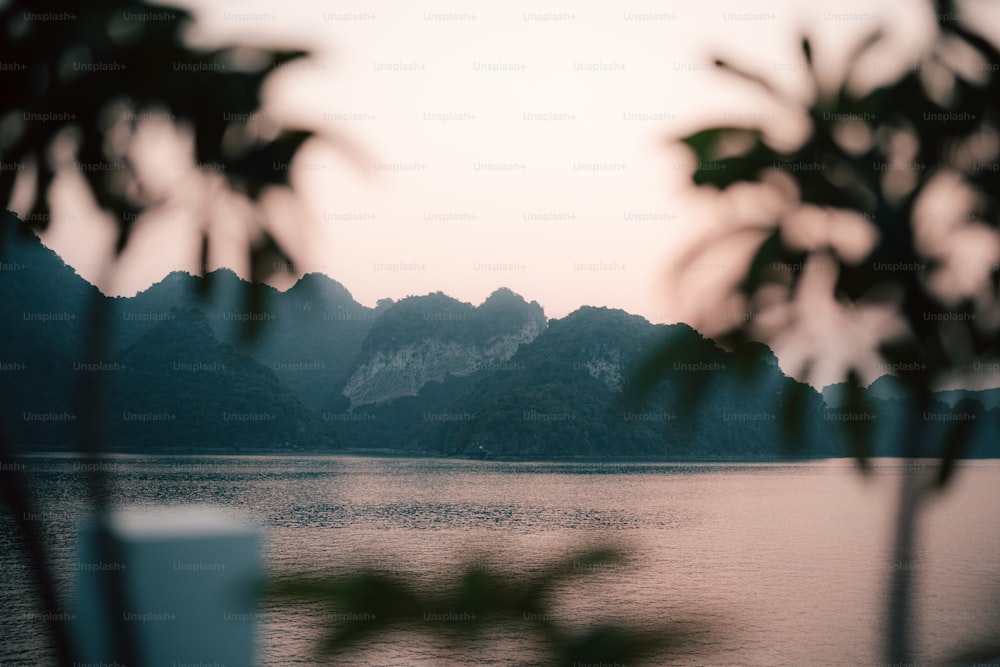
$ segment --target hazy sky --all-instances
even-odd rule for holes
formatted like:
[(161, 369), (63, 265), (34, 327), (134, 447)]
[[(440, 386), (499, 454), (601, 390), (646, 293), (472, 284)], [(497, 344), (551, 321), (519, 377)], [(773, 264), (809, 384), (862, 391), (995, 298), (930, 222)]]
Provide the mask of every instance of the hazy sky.
[[(741, 59), (792, 92), (806, 81), (797, 41), (803, 27), (814, 27), (817, 58), (835, 71), (846, 45), (883, 22), (892, 40), (866, 71), (872, 77), (891, 77), (919, 47), (930, 21), (923, 3), (821, 2), (817, 3), (643, 2), (488, 3), (484, 2), (288, 2), (192, 3), (200, 22), (195, 38), (211, 42), (231, 36), (315, 49), (316, 59), (287, 67), (268, 86), (266, 112), (278, 120), (304, 122), (345, 135), (365, 153), (361, 168), (335, 147), (317, 143), (307, 146), (292, 171), (305, 194), (300, 270), (324, 272), (342, 282), (362, 304), (439, 290), (476, 304), (501, 285), (540, 302), (550, 317), (561, 317), (583, 304), (615, 306), (657, 321), (675, 321), (679, 312), (665, 288), (666, 268), (691, 235), (712, 224), (711, 209), (684, 189), (691, 167), (665, 143), (709, 119), (743, 124), (761, 121), (774, 132), (801, 132), (802, 126), (709, 67), (714, 54)], [(107, 291), (131, 295), (176, 268), (197, 272), (192, 224), (149, 221)], [(109, 227), (60, 223), (58, 214), (47, 241), (88, 279), (97, 280)]]

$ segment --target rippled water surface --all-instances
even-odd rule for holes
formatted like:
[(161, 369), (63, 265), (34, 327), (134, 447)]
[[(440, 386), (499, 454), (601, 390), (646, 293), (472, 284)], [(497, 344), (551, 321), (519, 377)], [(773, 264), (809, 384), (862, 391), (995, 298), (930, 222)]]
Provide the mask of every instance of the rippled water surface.
[[(508, 576), (532, 571), (570, 549), (595, 540), (624, 546), (631, 560), (585, 573), (556, 595), (556, 613), (573, 628), (606, 621), (645, 625), (684, 619), (696, 641), (687, 650), (663, 656), (667, 664), (798, 665), (815, 664), (878, 665), (883, 591), (893, 564), (886, 549), (891, 537), (893, 500), (902, 474), (927, 474), (883, 460), (869, 479), (861, 478), (850, 461), (768, 464), (679, 464), (511, 463), (391, 458), (239, 456), (114, 456), (107, 466), (117, 502), (137, 505), (212, 503), (251, 516), (265, 528), (267, 569), (274, 572), (368, 565), (405, 573), (418, 582), (446, 576), (470, 561)], [(918, 573), (917, 630), (922, 657), (935, 662), (976, 638), (1000, 634), (1000, 463), (984, 461), (964, 464), (951, 490), (928, 505), (922, 516), (919, 558), (906, 566)], [(85, 502), (84, 479), (78, 457), (52, 454), (27, 460), (39, 499), (38, 519), (49, 538), (60, 573), (60, 594), (71, 597), (75, 531)], [(0, 662), (4, 664), (50, 664), (51, 658), (27, 588), (27, 575), (8, 517), (2, 518), (0, 540)], [(473, 657), (461, 657), (438, 641), (406, 635), (388, 636), (350, 660), (355, 665), (510, 665), (538, 660), (519, 626), (490, 635)], [(260, 613), (259, 652), (262, 664), (309, 664), (319, 661), (313, 650), (324, 618), (319, 613), (266, 608)]]

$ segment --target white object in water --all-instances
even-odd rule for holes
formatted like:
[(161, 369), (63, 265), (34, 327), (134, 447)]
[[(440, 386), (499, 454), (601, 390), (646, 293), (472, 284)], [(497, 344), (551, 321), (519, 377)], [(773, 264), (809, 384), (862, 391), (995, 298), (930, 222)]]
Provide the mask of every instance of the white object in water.
[[(255, 665), (254, 652), (257, 591), (262, 577), (260, 529), (221, 510), (204, 506), (180, 507), (130, 509), (111, 513), (107, 518), (114, 557), (108, 561), (106, 547), (102, 552), (95, 523), (81, 528), (78, 560), (75, 564), (77, 587), (75, 603), (74, 635), (81, 663), (108, 664), (123, 659), (116, 634), (122, 627), (130, 631), (138, 664), (156, 666), (196, 665), (207, 667)], [(125, 604), (119, 608), (113, 599), (113, 577), (118, 577)]]

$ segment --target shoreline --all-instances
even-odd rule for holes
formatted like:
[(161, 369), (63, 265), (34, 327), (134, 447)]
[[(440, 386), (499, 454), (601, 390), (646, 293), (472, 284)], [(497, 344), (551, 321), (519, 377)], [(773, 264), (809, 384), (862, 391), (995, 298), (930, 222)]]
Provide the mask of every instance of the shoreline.
[[(144, 451), (118, 449), (102, 451), (100, 457), (110, 456), (114, 458), (147, 457), (243, 457), (252, 456), (288, 458), (341, 457), (384, 459), (440, 460), (457, 462), (488, 463), (617, 464), (661, 463), (666, 464), (769, 464), (838, 461), (854, 461), (851, 456), (726, 457), (636, 456), (603, 457), (599, 456), (503, 456), (480, 457), (424, 453), (404, 450), (365, 448), (350, 448), (334, 450), (280, 449), (269, 449), (235, 450), (231, 448), (208, 448), (165, 447)], [(88, 454), (80, 451), (58, 448), (16, 453), (15, 458), (85, 458)], [(883, 456), (871, 460), (875, 466), (878, 461), (909, 461), (904, 457)], [(938, 463), (940, 458), (916, 458), (916, 464), (929, 465)], [(959, 461), (1000, 461), (1000, 458), (960, 458)]]

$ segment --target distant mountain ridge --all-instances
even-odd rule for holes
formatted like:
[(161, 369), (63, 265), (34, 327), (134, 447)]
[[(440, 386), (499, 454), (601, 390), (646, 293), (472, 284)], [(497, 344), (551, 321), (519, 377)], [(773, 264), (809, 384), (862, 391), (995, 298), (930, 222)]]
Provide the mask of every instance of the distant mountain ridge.
[(298, 399), (316, 409), (341, 381), (353, 362), (356, 348), (361, 344), (375, 320), (377, 310), (360, 305), (341, 284), (321, 274), (306, 274), (286, 293), (264, 286), (265, 322), (267, 333), (251, 347), (244, 339), (244, 323), (254, 315), (246, 310), (242, 297), (244, 282), (230, 270), (223, 269), (211, 272), (211, 289), (204, 296), (201, 284), (204, 279), (176, 271), (134, 297), (113, 299), (113, 317), (116, 327), (115, 348), (120, 350), (136, 340), (174, 308), (196, 307), (206, 315), (217, 338), (242, 350), (274, 371)]
[[(541, 306), (501, 287), (477, 307), (438, 293), (381, 301), (375, 309), (358, 304), (344, 286), (323, 274), (307, 274), (285, 293), (265, 286), (262, 309), (249, 311), (241, 298), (246, 283), (230, 270), (217, 270), (204, 279), (177, 271), (133, 297), (104, 297), (8, 214), (0, 228), (0, 396), (3, 400), (2, 420), (17, 442), (30, 449), (76, 448), (78, 392), (101, 383), (107, 447), (122, 451), (309, 451), (390, 450), (418, 455), (514, 458), (607, 457), (673, 457), (719, 459), (775, 459), (788, 455), (775, 402), (797, 399), (809, 445), (798, 456), (842, 456), (851, 451), (829, 408), (841, 390), (834, 385), (820, 393), (783, 375), (772, 352), (760, 343), (726, 352), (685, 324), (658, 325), (616, 309), (583, 307), (561, 319), (547, 320)], [(971, 395), (942, 394), (933, 414), (925, 416), (931, 429), (943, 428), (952, 401), (979, 421), (968, 455), (1000, 456), (996, 416), (1000, 415), (1000, 389)], [(624, 403), (621, 389), (638, 366), (667, 338), (682, 342), (687, 355), (664, 368), (662, 380), (644, 406)], [(887, 376), (867, 390), (877, 434), (874, 454), (890, 455), (903, 413), (896, 380)], [(93, 304), (107, 303), (109, 314), (106, 358), (89, 359), (84, 345)], [(693, 419), (686, 401), (692, 381), (712, 379)], [(246, 340), (244, 321), (261, 318), (264, 332), (256, 340)]]
[(335, 444), (334, 433), (322, 428), (316, 416), (282, 386), (277, 373), (251, 357), (216, 339), (211, 323), (201, 311), (173, 309), (171, 318), (158, 323), (116, 357), (120, 368), (109, 374), (108, 413), (105, 420), (113, 447), (153, 449), (166, 442), (173, 447), (225, 449), (235, 446), (240, 450), (269, 449), (289, 449), (312, 440), (318, 449)]
[(429, 382), (442, 380), (449, 375), (463, 376), (494, 367), (508, 360), (521, 344), (530, 343), (545, 329), (546, 321), (542, 308), (535, 302), (527, 303), (523, 298), (502, 287), (493, 293), (478, 308), (440, 293), (402, 299), (387, 310), (373, 325), (363, 343), (349, 376), (340, 391), (354, 404), (377, 403), (403, 396), (414, 396)]

